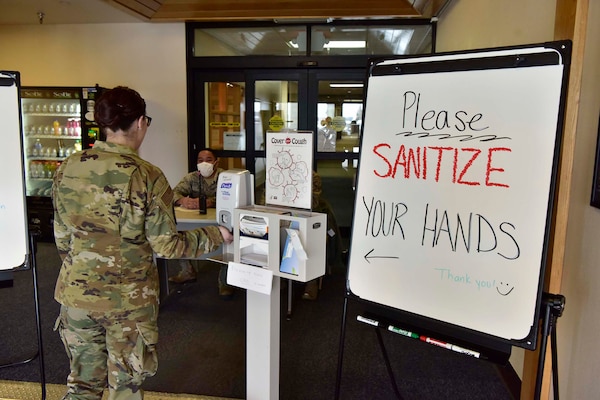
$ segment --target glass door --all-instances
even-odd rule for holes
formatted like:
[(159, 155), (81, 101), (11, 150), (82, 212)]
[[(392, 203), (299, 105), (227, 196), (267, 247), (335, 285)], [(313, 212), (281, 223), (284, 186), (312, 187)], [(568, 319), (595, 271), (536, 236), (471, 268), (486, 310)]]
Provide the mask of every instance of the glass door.
[(307, 98), (307, 75), (303, 70), (296, 71), (272, 70), (248, 73), (247, 80), (250, 89), (249, 94), (253, 100), (252, 117), (254, 123), (252, 127), (254, 139), (252, 143), (254, 147), (254, 156), (252, 160), (248, 160), (254, 170), (256, 190), (255, 197), (258, 204), (264, 204), (264, 189), (266, 177), (265, 153), (266, 147), (266, 135), (267, 131), (283, 132), (287, 130), (307, 130), (306, 126), (308, 103), (305, 99)]
[(348, 237), (351, 226), (354, 207), (354, 192), (358, 162), (362, 121), (365, 72), (361, 71), (310, 71), (309, 78), (311, 109), (315, 114), (311, 116), (311, 128), (316, 134), (315, 164), (322, 181), (322, 195), (332, 206), (342, 235)]
[(331, 70), (323, 71), (304, 69), (284, 70), (270, 69), (257, 71), (229, 71), (210, 73), (198, 73), (193, 81), (190, 126), (189, 150), (190, 170), (195, 166), (197, 152), (202, 148), (211, 147), (220, 157), (220, 166), (226, 169), (237, 168), (249, 169), (255, 178), (255, 200), (258, 205), (264, 202), (266, 131), (301, 130), (313, 131), (314, 136), (314, 164), (323, 182), (323, 196), (332, 204), (342, 232), (350, 229), (354, 204), (354, 183), (359, 151), (359, 142), (362, 113), (364, 71)]

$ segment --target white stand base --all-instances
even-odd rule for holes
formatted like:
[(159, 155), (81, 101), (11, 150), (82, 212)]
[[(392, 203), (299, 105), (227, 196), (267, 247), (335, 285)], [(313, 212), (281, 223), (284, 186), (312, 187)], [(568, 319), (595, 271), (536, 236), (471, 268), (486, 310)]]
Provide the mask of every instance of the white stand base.
[(273, 276), (273, 285), (271, 295), (266, 295), (250, 290), (246, 291), (247, 298), (246, 345), (246, 374), (247, 382), (246, 399), (251, 400), (279, 400), (279, 373), (280, 351), (280, 277)]

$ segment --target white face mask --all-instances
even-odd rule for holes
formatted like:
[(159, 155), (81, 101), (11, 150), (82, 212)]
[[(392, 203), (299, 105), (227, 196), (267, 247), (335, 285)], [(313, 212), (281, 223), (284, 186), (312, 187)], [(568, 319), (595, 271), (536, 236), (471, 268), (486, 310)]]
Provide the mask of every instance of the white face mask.
[(197, 168), (200, 173), (203, 177), (207, 177), (211, 176), (214, 170), (214, 165), (211, 163), (206, 162), (202, 162), (202, 163), (197, 164)]

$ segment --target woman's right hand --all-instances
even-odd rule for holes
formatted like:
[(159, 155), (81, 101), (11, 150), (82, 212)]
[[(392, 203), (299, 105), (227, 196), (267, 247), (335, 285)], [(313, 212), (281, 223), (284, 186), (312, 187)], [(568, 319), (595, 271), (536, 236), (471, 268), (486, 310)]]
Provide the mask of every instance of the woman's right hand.
[(233, 234), (226, 228), (220, 225), (219, 224), (219, 229), (221, 232), (221, 234), (225, 243), (228, 244), (232, 243), (233, 241)]

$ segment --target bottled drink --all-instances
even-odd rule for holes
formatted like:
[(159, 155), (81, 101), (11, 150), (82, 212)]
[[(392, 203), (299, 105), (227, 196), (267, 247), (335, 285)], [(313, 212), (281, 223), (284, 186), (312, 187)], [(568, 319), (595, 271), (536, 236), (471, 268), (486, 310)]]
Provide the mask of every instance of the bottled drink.
[(33, 147), (32, 154), (34, 156), (39, 156), (43, 155), (43, 146), (39, 139), (36, 139), (36, 141)]
[(44, 162), (43, 165), (43, 176), (41, 177), (47, 178), (51, 178), (52, 176), (50, 165), (50, 163), (48, 162)]
[(32, 178), (38, 178), (37, 161), (34, 161), (30, 162), (30, 171), (29, 171), (31, 179)]
[(199, 198), (199, 213), (202, 214), (202, 215), (207, 214), (207, 209), (206, 196), (202, 195)]

